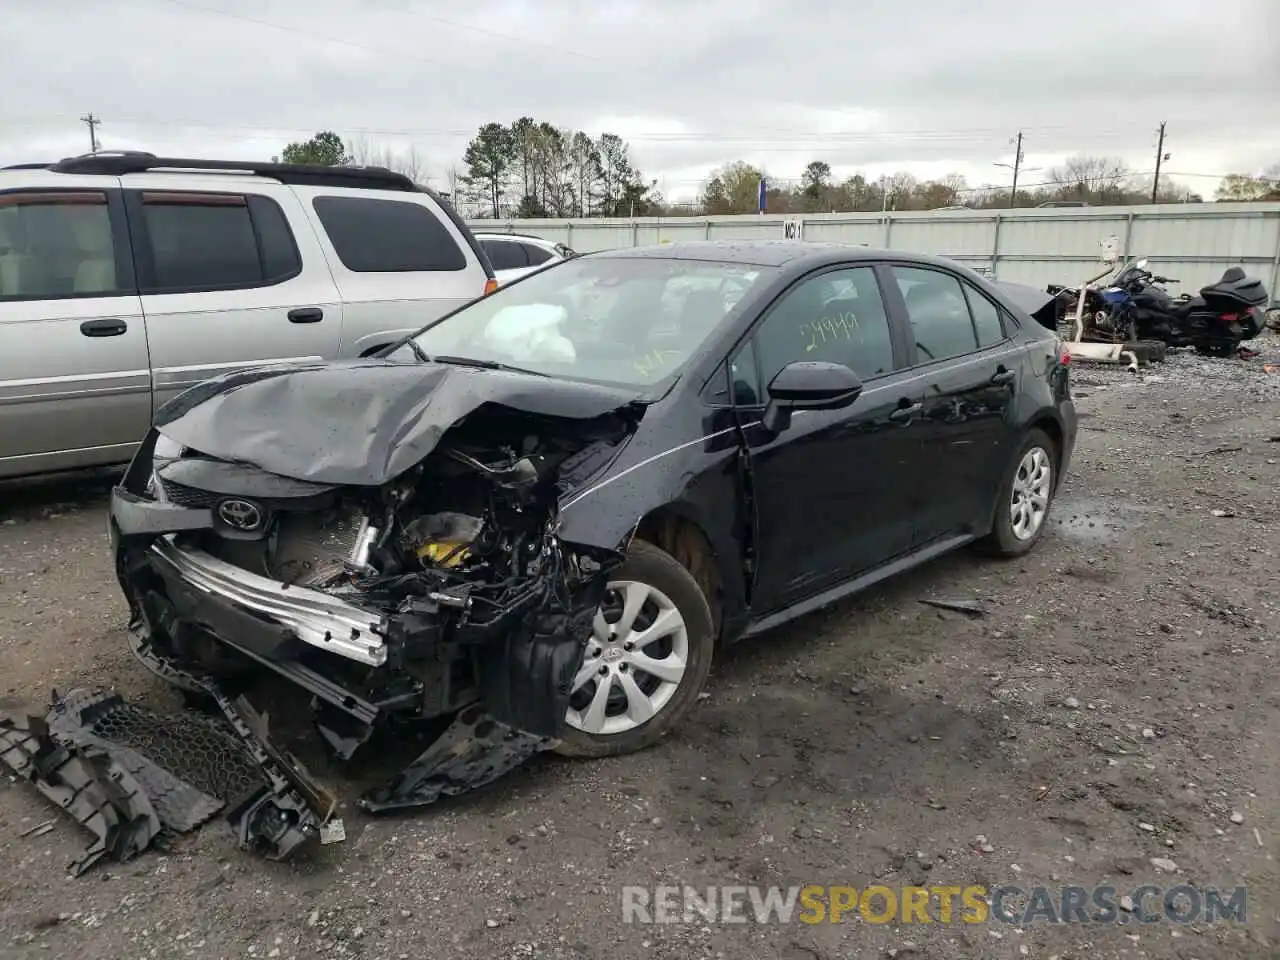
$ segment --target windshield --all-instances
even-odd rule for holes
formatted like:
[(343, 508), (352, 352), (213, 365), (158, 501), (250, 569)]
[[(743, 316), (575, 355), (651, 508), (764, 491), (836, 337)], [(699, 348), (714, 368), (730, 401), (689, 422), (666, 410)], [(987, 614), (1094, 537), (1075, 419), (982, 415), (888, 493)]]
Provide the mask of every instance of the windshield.
[(418, 334), (412, 341), (425, 357), (503, 365), (552, 376), (639, 387), (650, 387), (679, 372), (728, 312), (771, 269), (742, 264), (653, 258), (589, 257), (565, 261), (477, 301)]

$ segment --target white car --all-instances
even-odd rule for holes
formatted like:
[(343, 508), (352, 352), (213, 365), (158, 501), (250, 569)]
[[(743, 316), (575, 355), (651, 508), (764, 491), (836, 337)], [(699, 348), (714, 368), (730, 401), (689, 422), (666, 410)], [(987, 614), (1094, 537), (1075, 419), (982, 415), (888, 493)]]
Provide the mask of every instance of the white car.
[(496, 278), (501, 285), (577, 255), (574, 251), (564, 244), (529, 235), (475, 232), (474, 236), (490, 260)]

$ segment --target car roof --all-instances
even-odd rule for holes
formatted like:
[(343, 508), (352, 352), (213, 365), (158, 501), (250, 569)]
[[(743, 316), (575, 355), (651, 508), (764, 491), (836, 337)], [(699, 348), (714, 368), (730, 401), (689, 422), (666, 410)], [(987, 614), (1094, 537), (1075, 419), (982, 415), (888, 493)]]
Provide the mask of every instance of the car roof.
[(538, 236), (514, 233), (485, 231), (472, 231), (477, 238), (501, 240), (506, 240), (514, 242), (531, 242), (555, 247), (556, 242)]
[(953, 260), (900, 250), (887, 250), (846, 243), (799, 241), (783, 239), (735, 240), (681, 241), (647, 246), (618, 248), (586, 254), (593, 258), (614, 258), (695, 260), (781, 268), (803, 271), (837, 262), (890, 260), (953, 268), (963, 265)]

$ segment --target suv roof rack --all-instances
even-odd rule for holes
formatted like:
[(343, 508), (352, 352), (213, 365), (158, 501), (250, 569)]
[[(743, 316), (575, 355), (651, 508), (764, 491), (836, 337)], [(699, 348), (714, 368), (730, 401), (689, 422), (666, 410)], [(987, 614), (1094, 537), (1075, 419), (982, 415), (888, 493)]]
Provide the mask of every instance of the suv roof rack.
[(381, 167), (345, 167), (249, 161), (209, 160), (201, 159), (160, 157), (148, 152), (125, 151), (121, 152), (102, 152), (66, 158), (54, 164), (21, 165), (25, 168), (46, 168), (56, 173), (119, 176), (156, 170), (211, 171), (250, 174), (273, 179), (291, 185), (341, 187), (419, 192), (420, 188), (406, 176)]

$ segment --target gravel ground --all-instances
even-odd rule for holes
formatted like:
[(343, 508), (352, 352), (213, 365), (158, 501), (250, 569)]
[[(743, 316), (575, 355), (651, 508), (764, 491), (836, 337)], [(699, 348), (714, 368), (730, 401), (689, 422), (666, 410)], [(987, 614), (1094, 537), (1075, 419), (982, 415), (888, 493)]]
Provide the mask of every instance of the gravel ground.
[[(741, 958), (931, 957), (1196, 958), (1279, 956), (1280, 699), (1275, 670), (1280, 603), (1275, 592), (1279, 526), (1280, 388), (1280, 337), (1255, 341), (1264, 354), (1248, 362), (1176, 356), (1140, 375), (1081, 365), (1075, 373), (1082, 430), (1073, 470), (1059, 493), (1050, 533), (1030, 558), (1001, 564), (961, 552), (723, 655), (686, 729), (644, 755), (595, 762), (541, 761), (490, 789), (410, 816), (374, 820), (346, 810), (348, 841), (296, 862), (272, 865), (239, 852), (220, 821), (125, 865), (103, 864), (79, 880), (64, 872), (87, 838), (68, 821), (39, 837), (18, 835), (56, 814), (29, 786), (0, 776), (0, 957)], [(0, 487), (0, 709), (45, 703), (51, 687), (114, 685), (130, 696), (173, 702), (128, 656), (104, 530), (108, 477)], [(623, 924), (620, 889), (629, 884), (889, 885), (1113, 885), (1121, 892), (1146, 884), (1248, 885), (1247, 924), (871, 924), (851, 913), (844, 922)], [(985, 616), (942, 611), (918, 602), (934, 596), (978, 599)]]

